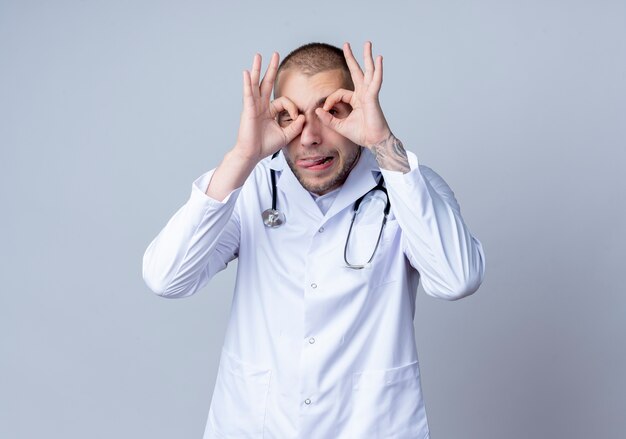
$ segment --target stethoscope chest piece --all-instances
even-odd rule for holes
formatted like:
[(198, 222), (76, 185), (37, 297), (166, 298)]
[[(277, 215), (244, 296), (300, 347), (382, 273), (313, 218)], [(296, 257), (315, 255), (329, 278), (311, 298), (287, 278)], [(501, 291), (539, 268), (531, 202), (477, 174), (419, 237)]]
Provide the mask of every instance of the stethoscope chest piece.
[(270, 228), (277, 228), (285, 223), (285, 215), (281, 212), (275, 209), (269, 209), (265, 210), (262, 214), (263, 221), (265, 225)]

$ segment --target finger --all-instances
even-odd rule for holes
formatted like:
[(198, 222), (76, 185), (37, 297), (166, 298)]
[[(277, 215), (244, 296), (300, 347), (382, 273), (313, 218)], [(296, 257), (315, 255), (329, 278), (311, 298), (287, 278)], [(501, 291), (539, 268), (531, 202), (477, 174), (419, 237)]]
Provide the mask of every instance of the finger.
[(243, 70), (243, 100), (244, 106), (254, 106), (252, 87), (251, 88), (250, 72), (247, 70)]
[(282, 130), (285, 136), (286, 143), (291, 142), (296, 136), (300, 134), (303, 128), (305, 120), (305, 115), (300, 114), (293, 120), (294, 121)]
[(337, 131), (341, 128), (342, 119), (336, 118), (327, 111), (320, 107), (319, 107), (314, 111), (318, 117), (323, 125), (331, 128)]
[(382, 55), (378, 55), (376, 59), (375, 71), (370, 85), (373, 87), (374, 91), (378, 92), (382, 84), (383, 74), (383, 59)]
[(260, 89), (262, 97), (269, 97), (272, 91), (272, 90), (278, 67), (279, 55), (277, 52), (273, 52), (271, 60), (261, 83)]
[(272, 118), (274, 118), (284, 111), (287, 111), (293, 121), (297, 120), (298, 114), (298, 110), (295, 104), (291, 100), (284, 96), (274, 99), (270, 104), (270, 114)]
[(252, 69), (250, 73), (252, 90), (254, 97), (258, 97), (260, 93), (259, 90), (259, 82), (261, 67), (261, 61), (262, 61), (260, 53), (256, 53), (254, 57), (253, 62)]
[(365, 71), (364, 80), (365, 86), (371, 82), (374, 72), (374, 62), (372, 56), (372, 43), (368, 41), (364, 45), (364, 57)]
[(335, 105), (339, 102), (343, 102), (351, 105), (351, 102), (354, 92), (350, 90), (342, 89), (338, 89), (327, 97), (322, 108), (326, 113)]
[(363, 73), (351, 50), (350, 44), (346, 42), (343, 47), (344, 56), (345, 56), (355, 87), (363, 82)]

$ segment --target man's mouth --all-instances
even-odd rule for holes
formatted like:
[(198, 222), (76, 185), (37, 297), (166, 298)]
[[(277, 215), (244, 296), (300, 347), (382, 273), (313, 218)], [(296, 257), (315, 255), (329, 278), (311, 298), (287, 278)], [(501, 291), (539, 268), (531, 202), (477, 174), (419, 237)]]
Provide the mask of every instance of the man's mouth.
[(296, 164), (300, 167), (309, 170), (321, 170), (326, 169), (331, 166), (334, 161), (334, 156), (317, 156), (312, 158), (301, 159), (297, 160)]

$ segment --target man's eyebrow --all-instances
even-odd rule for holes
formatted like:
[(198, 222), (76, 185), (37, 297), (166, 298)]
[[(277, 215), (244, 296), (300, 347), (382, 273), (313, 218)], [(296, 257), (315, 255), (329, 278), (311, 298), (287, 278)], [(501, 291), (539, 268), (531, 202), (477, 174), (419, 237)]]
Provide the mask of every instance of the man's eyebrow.
[(324, 103), (328, 97), (328, 96), (324, 97), (323, 97), (318, 100), (316, 104), (316, 107), (318, 107), (324, 104)]
[[(325, 102), (328, 97), (329, 96), (326, 96), (321, 98), (316, 102), (315, 106), (316, 108), (322, 106)], [(285, 108), (285, 110), (281, 111), (279, 115), (288, 114), (288, 112)], [(296, 108), (300, 114), (304, 113), (304, 112), (300, 107), (296, 107)], [(336, 105), (346, 104), (344, 102), (340, 101), (335, 104)]]
[[(326, 96), (321, 98), (316, 102), (315, 107), (316, 108), (322, 106), (328, 97), (329, 96)], [(299, 113), (304, 113), (304, 112), (301, 108), (297, 107), (296, 107)]]

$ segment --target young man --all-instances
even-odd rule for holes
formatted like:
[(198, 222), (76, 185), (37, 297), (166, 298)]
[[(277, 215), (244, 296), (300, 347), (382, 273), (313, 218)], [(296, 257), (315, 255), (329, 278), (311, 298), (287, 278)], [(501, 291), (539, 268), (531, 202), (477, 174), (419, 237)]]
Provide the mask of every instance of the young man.
[(482, 282), (485, 264), (482, 246), (465, 225), (453, 192), (439, 175), (419, 162), (392, 133), (377, 100), (382, 81), (382, 57), (373, 58), (370, 42), (364, 45), (364, 72), (345, 43), (343, 50), (316, 42), (296, 49), (280, 64), (275, 52), (261, 81), (261, 55), (255, 55), (251, 71), (243, 71), (243, 108), (237, 142), (218, 167), (194, 180), (190, 197), (147, 248), (143, 262), (143, 276), (150, 289), (165, 297), (185, 297), (194, 293), (232, 260), (238, 258), (237, 283), (204, 438), (429, 438), (429, 433), (421, 388), (413, 322), (416, 290), (420, 279), (427, 294), (452, 301), (474, 293)]

